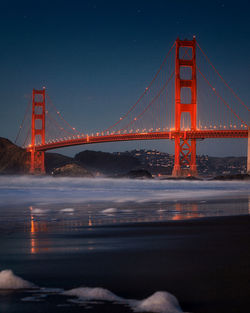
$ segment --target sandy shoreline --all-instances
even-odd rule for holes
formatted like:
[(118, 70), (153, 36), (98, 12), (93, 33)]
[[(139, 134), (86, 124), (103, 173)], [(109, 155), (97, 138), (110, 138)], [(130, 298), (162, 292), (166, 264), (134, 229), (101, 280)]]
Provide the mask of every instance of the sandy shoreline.
[[(6, 241), (6, 245), (13, 244), (8, 252), (0, 251), (0, 265), (1, 269), (9, 268), (22, 277), (40, 286), (57, 287), (68, 289), (80, 286), (101, 287), (111, 290), (118, 295), (126, 298), (143, 299), (160, 290), (168, 291), (176, 296), (184, 312), (203, 313), (247, 313), (250, 306), (250, 289), (249, 285), (250, 271), (250, 252), (249, 248), (250, 228), (250, 215), (244, 216), (217, 217), (179, 221), (155, 222), (104, 226), (92, 227), (85, 227), (73, 232), (42, 234), (37, 236), (38, 249), (40, 244), (43, 250), (35, 254), (25, 253), (13, 256), (14, 245), (28, 244), (20, 234), (18, 238), (5, 236), (0, 242)], [(17, 311), (13, 308), (8, 312), (32, 312), (36, 307), (31, 303), (21, 303), (19, 307), (17, 302)], [(46, 308), (46, 312), (65, 312), (53, 305)], [(62, 244), (64, 250), (55, 249)], [(78, 312), (76, 306), (72, 312)], [(109, 309), (110, 313), (118, 312)]]
[[(147, 296), (156, 290), (166, 290), (176, 295), (179, 300), (184, 311), (188, 311), (196, 313), (246, 313), (250, 306), (250, 287), (249, 283), (250, 275), (250, 251), (249, 247), (250, 229), (250, 216), (215, 217), (182, 221), (140, 223), (118, 226), (110, 226), (113, 230), (118, 227), (116, 236), (130, 236), (135, 240), (142, 236), (146, 238), (146, 243), (144, 248), (137, 251), (123, 250), (116, 252), (110, 257), (120, 270), (110, 274), (115, 285), (115, 289), (120, 289), (120, 293), (138, 294), (139, 298)], [(118, 286), (121, 281), (123, 286)]]

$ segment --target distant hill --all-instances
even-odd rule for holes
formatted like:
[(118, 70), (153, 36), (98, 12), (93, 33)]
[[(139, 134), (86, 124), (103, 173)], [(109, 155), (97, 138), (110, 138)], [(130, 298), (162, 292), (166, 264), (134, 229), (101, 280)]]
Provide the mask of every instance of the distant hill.
[[(241, 174), (246, 173), (247, 159), (246, 157), (212, 157), (205, 155), (197, 155), (197, 165), (198, 173), (202, 176), (213, 176), (235, 174)], [(159, 151), (155, 150), (149, 150), (142, 149), (138, 150), (134, 150), (127, 152), (119, 152), (115, 154), (122, 155), (130, 155), (139, 159), (140, 162), (144, 169), (155, 175), (161, 174), (162, 175), (171, 175), (174, 164), (174, 155)]]
[(9, 140), (5, 138), (0, 137), (0, 173), (3, 174), (21, 174), (28, 173), (29, 169), (28, 163), (29, 161), (29, 154), (24, 151), (26, 150), (19, 147), (14, 144)]
[[(19, 147), (13, 143), (9, 140), (5, 138), (0, 137), (0, 174), (28, 174), (29, 170), (30, 154), (26, 152), (26, 150)], [(72, 173), (72, 176), (93, 176), (83, 166), (75, 164), (77, 163), (73, 158), (65, 156), (60, 154), (54, 153), (45, 153), (45, 165), (47, 174), (52, 174), (54, 170), (58, 176), (70, 176)], [(70, 164), (72, 166), (66, 166)]]
[(56, 168), (59, 168), (65, 166), (65, 165), (74, 163), (74, 159), (71, 157), (65, 156), (61, 154), (57, 153), (45, 153), (45, 164), (46, 172), (49, 174), (53, 172)]
[[(65, 156), (57, 153), (45, 153), (45, 165), (47, 174), (53, 175), (65, 175), (70, 176), (72, 171), (72, 176), (79, 176), (101, 175), (120, 177), (133, 177), (139, 175), (141, 170), (146, 171), (151, 175), (171, 175), (174, 163), (174, 157), (173, 155), (155, 150), (135, 150), (124, 152), (108, 153), (106, 152), (85, 150), (72, 157)], [(197, 156), (197, 167), (200, 175), (210, 177), (217, 176), (237, 175), (235, 176), (246, 173), (247, 157), (210, 157), (206, 155)], [(30, 155), (23, 149), (17, 146), (7, 139), (0, 137), (0, 174), (27, 174), (29, 171), (29, 165)]]
[(128, 154), (119, 155), (117, 154), (109, 153), (98, 151), (99, 152), (86, 150), (75, 155), (74, 160), (78, 162), (88, 169), (94, 172), (98, 172), (102, 174), (109, 175), (116, 175), (125, 174), (132, 170), (140, 169), (142, 166), (138, 158)]

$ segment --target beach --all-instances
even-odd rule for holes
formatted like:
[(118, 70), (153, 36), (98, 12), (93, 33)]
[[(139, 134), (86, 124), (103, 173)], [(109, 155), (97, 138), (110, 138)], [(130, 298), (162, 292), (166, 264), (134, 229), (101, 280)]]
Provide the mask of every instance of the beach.
[[(88, 229), (72, 233), (58, 233), (50, 235), (50, 239), (53, 243), (47, 241), (47, 236), (39, 235), (37, 240), (42, 251), (32, 254), (15, 254), (9, 249), (9, 253), (1, 252), (1, 268), (14, 268), (15, 273), (39, 286), (69, 289), (80, 286), (101, 287), (112, 291), (116, 294), (125, 298), (143, 299), (160, 290), (168, 291), (177, 297), (184, 312), (220, 313), (225, 312), (247, 312), (250, 302), (249, 296), (250, 258), (249, 244), (250, 228), (250, 216), (237, 216), (233, 217), (222, 217), (183, 221), (105, 226), (96, 227), (93, 232)], [(21, 298), (28, 295), (1, 292), (0, 312), (26, 312), (32, 312), (34, 308), (38, 312), (57, 312), (68, 312), (69, 307), (57, 306), (64, 300), (57, 297), (49, 303), (41, 301), (38, 307), (36, 302), (22, 302)], [(84, 308), (73, 303), (69, 309), (73, 312), (85, 312)], [(117, 306), (108, 305), (109, 312), (121, 312)], [(86, 246), (83, 250), (77, 251), (80, 241)], [(8, 244), (13, 247), (14, 238), (8, 238)], [(96, 307), (93, 312), (99, 312), (100, 305)], [(20, 245), (19, 241), (15, 239), (15, 245)], [(63, 243), (65, 249), (58, 248)], [(0, 241), (2, 247), (4, 238)]]
[[(130, 181), (116, 181), (112, 186), (109, 180), (92, 182), (65, 180), (57, 181), (34, 179), (25, 186), (23, 179), (7, 186), (0, 183), (0, 194), (9, 199), (7, 203), (0, 203), (0, 312), (9, 313), (19, 313), (44, 312), (48, 313), (85, 312), (93, 313), (148, 312), (170, 313), (183, 312), (206, 313), (244, 313), (248, 311), (250, 301), (249, 297), (250, 259), (249, 243), (250, 231), (249, 200), (249, 186), (243, 183), (220, 182), (215, 186), (206, 182), (184, 182), (179, 185), (175, 182), (151, 182), (139, 181), (133, 182), (133, 194), (129, 187)], [(192, 199), (186, 200), (181, 196), (188, 191), (193, 191)], [(37, 190), (43, 188), (43, 201), (37, 198)], [(162, 198), (165, 191), (166, 199), (155, 201), (159, 191)], [(152, 196), (151, 201), (142, 201), (144, 192), (147, 197)], [(93, 182), (99, 187), (90, 194)], [(64, 204), (69, 198), (69, 193), (75, 202)], [(216, 197), (213, 197), (213, 188), (217, 189)], [(18, 205), (14, 195), (20, 195)], [(149, 193), (153, 185), (154, 193)], [(106, 202), (101, 200), (106, 195)]]

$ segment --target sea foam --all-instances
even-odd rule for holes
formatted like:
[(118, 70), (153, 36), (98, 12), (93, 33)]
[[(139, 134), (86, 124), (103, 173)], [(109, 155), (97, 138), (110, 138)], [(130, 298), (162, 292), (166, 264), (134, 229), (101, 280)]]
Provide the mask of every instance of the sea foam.
[(98, 288), (80, 287), (63, 292), (63, 295), (70, 296), (74, 296), (78, 298), (77, 302), (94, 301), (109, 301), (113, 302), (127, 305), (135, 312), (142, 312), (165, 313), (178, 313), (183, 312), (175, 296), (165, 291), (158, 291), (149, 297), (145, 299), (141, 300), (128, 299), (120, 297), (108, 290), (102, 288)]
[(62, 294), (69, 296), (75, 296), (84, 301), (85, 300), (96, 300), (107, 301), (120, 302), (124, 300), (110, 291), (106, 289), (97, 287), (96, 288), (84, 287), (79, 287), (81, 288), (77, 288), (66, 291)]
[(37, 287), (33, 284), (25, 280), (20, 277), (16, 276), (12, 271), (13, 270), (4, 270), (0, 271), (0, 289), (25, 289), (34, 288)]
[(158, 291), (149, 297), (141, 301), (133, 300), (131, 304), (132, 309), (136, 312), (147, 312), (166, 313), (176, 313), (183, 312), (180, 307), (180, 306), (176, 297), (169, 293), (164, 291)]
[(78, 298), (77, 302), (82, 303), (92, 301), (107, 301), (121, 304), (129, 306), (134, 312), (141, 312), (164, 313), (179, 313), (183, 312), (175, 296), (165, 291), (158, 291), (149, 297), (142, 300), (128, 299), (118, 296), (112, 292), (110, 290), (98, 287), (90, 288), (92, 287), (82, 287), (76, 288), (66, 291), (62, 289), (56, 288), (38, 288), (36, 285), (17, 276), (10, 270), (2, 270), (0, 273), (0, 289), (26, 289), (37, 288), (36, 294), (22, 299), (24, 301), (32, 302), (37, 301), (41, 301), (41, 297), (42, 298), (46, 297), (49, 293), (76, 297)]

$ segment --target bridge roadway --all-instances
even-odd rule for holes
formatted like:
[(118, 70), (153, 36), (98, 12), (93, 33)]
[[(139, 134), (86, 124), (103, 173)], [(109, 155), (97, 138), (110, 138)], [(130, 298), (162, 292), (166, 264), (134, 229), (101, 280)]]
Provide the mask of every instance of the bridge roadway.
[[(140, 133), (122, 134), (118, 134), (87, 136), (83, 137), (75, 135), (73, 139), (61, 140), (52, 142), (52, 141), (42, 145), (35, 146), (35, 151), (45, 151), (64, 147), (71, 146), (100, 143), (111, 142), (128, 141), (139, 140), (174, 139), (178, 136), (184, 139), (195, 139), (218, 138), (248, 138), (248, 130), (197, 130), (195, 131), (184, 131), (176, 132), (178, 131), (160, 132), (150, 132)], [(26, 149), (29, 151), (30, 147)]]

